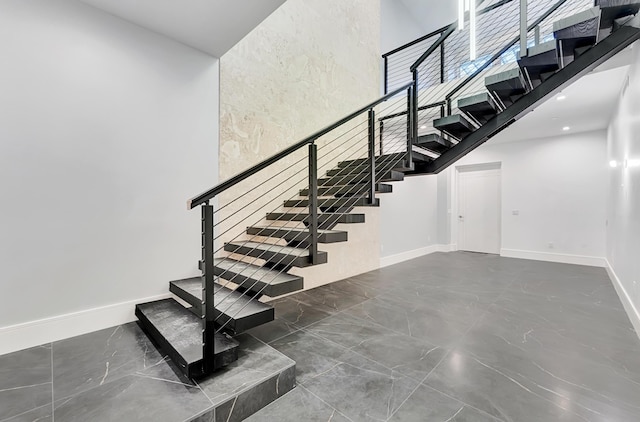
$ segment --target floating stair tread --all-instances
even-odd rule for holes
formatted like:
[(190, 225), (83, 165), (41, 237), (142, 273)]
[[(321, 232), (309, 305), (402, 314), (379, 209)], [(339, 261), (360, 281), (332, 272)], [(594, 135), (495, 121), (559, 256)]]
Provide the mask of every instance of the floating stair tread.
[[(202, 320), (175, 300), (170, 298), (136, 305), (136, 314), (143, 328), (148, 334), (167, 353), (174, 363), (186, 370), (187, 375), (193, 378), (203, 375), (202, 358), (203, 349), (202, 326)], [(236, 360), (238, 355), (238, 342), (222, 334), (217, 334), (214, 339), (216, 367), (224, 366)]]
[(529, 57), (529, 58), (544, 54), (553, 51), (557, 51), (557, 44), (555, 40), (551, 40), (528, 48), (527, 52), (527, 56), (521, 57), (519, 58)]
[(465, 118), (460, 113), (436, 119), (433, 124), (435, 128), (442, 131), (455, 138), (460, 139), (474, 131), (475, 127)]
[[(368, 174), (369, 170), (369, 166), (367, 162), (366, 164), (353, 165), (331, 169), (326, 172), (326, 176), (351, 175)], [(395, 160), (386, 160), (382, 159), (376, 160), (376, 172), (401, 171), (397, 169), (403, 166), (402, 160), (397, 161)]]
[[(319, 221), (332, 219), (336, 219), (338, 223), (363, 223), (365, 218), (364, 214), (320, 213), (318, 216)], [(308, 214), (286, 213), (268, 213), (266, 219), (272, 221), (304, 221), (309, 218)]]
[(601, 7), (601, 22), (600, 27), (603, 28), (612, 26), (615, 20), (627, 16), (637, 14), (640, 10), (640, 2), (637, 0), (596, 0), (595, 5)]
[[(269, 237), (274, 237), (283, 238), (289, 241), (307, 241), (310, 237), (310, 231), (306, 229), (283, 227), (264, 227), (256, 226), (247, 228), (247, 234)], [(344, 231), (330, 230), (318, 230), (318, 241), (321, 243), (333, 243), (348, 241), (348, 232)]]
[[(404, 159), (406, 154), (403, 152), (401, 153), (396, 153), (379, 156), (376, 156), (376, 161), (379, 162), (383, 160), (389, 160), (393, 161), (394, 160), (401, 164)], [(347, 167), (355, 165), (359, 165), (363, 163), (368, 162), (368, 158), (362, 158), (360, 159), (343, 161), (338, 163), (338, 167)]]
[(552, 71), (555, 71), (559, 69), (559, 58), (557, 48), (557, 44), (555, 40), (553, 40), (528, 49), (528, 55), (520, 58), (518, 61), (518, 65), (523, 69), (523, 73), (528, 75), (533, 80), (541, 79), (540, 74)]
[(458, 100), (458, 109), (472, 116), (481, 123), (484, 123), (497, 114), (497, 108), (493, 99), (487, 92), (483, 92)]
[[(254, 299), (250, 293), (246, 295), (228, 288), (215, 282), (214, 289), (214, 304), (216, 311), (217, 324), (234, 333), (238, 334), (255, 327), (274, 320), (274, 307)], [(193, 307), (193, 312), (197, 315), (202, 315), (202, 277), (196, 277), (170, 282), (170, 290)]]
[(491, 92), (503, 93), (504, 91), (516, 93), (525, 93), (526, 87), (520, 68), (515, 68), (510, 70), (487, 76), (485, 79), (485, 87)]
[[(369, 204), (368, 198), (364, 197), (327, 198), (318, 198), (318, 208), (325, 208), (348, 207), (368, 206), (372, 206), (376, 207), (379, 206), (379, 199), (376, 198), (373, 204)], [(309, 199), (297, 199), (295, 200), (288, 200), (284, 202), (284, 207), (289, 207), (294, 208), (305, 207), (305, 208), (309, 206)], [(367, 190), (359, 192), (362, 195), (366, 195)]]
[(216, 258), (214, 261), (214, 267), (215, 275), (248, 289), (260, 291), (266, 296), (273, 297), (303, 289), (303, 278), (295, 275), (228, 258)]
[(428, 134), (419, 136), (416, 142), (416, 146), (440, 153), (450, 148), (452, 143), (441, 136), (435, 133)]
[[(356, 195), (360, 195), (368, 189), (368, 184), (356, 184), (352, 185), (339, 185), (318, 187), (318, 196), (325, 196), (348, 197), (349, 194)], [(392, 185), (384, 184), (376, 184), (376, 193), (391, 193), (393, 188)], [(309, 192), (307, 188), (300, 190), (300, 196), (308, 196)]]
[[(333, 176), (326, 178), (321, 178), (318, 182), (319, 186), (330, 186), (338, 184), (360, 184), (369, 178), (369, 174), (355, 175), (349, 175)], [(398, 171), (393, 170), (382, 172), (376, 175), (377, 182), (400, 181), (404, 180), (404, 173)]]
[[(309, 250), (305, 248), (298, 248), (289, 246), (285, 246), (267, 243), (263, 243), (248, 241), (226, 243), (224, 247), (225, 251), (249, 256), (284, 265), (290, 265), (300, 267), (304, 267), (312, 265), (309, 258)], [(318, 264), (327, 263), (327, 253), (322, 251), (318, 251)]]
[(553, 23), (553, 33), (558, 32), (575, 26), (595, 19), (599, 21), (601, 14), (601, 8), (597, 6), (558, 20)]

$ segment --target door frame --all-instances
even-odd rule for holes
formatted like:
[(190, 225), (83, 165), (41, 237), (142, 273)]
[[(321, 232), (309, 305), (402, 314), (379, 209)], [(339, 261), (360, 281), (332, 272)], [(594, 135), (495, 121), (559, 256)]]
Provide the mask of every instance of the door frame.
[(451, 249), (455, 251), (459, 251), (458, 239), (458, 226), (459, 222), (458, 219), (459, 211), (458, 207), (459, 203), (460, 181), (460, 173), (465, 172), (489, 170), (500, 170), (499, 203), (500, 222), (499, 226), (500, 256), (502, 252), (503, 213), (502, 210), (502, 193), (503, 189), (502, 176), (502, 161), (495, 162), (490, 162), (455, 166), (453, 173), (452, 171), (453, 179), (451, 185), (452, 193), (451, 200), (451, 207), (449, 211), (450, 217), (450, 226), (451, 230), (450, 237), (452, 245)]

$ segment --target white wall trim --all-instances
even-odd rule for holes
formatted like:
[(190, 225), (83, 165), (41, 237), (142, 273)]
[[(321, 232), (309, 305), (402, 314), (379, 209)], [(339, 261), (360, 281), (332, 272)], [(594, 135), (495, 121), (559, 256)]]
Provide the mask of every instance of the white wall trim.
[(426, 255), (437, 252), (452, 252), (452, 245), (444, 245), (436, 244), (412, 250), (389, 256), (385, 257), (381, 257), (380, 262), (380, 268), (382, 268)]
[(526, 259), (561, 263), (600, 267), (605, 268), (607, 265), (605, 257), (598, 257), (555, 253), (509, 249), (505, 249), (501, 249), (500, 256), (504, 257)]
[(172, 296), (168, 293), (159, 296), (149, 297), (76, 312), (0, 328), (0, 355), (76, 336), (130, 322), (135, 320), (134, 310), (136, 304), (163, 299)]
[(605, 258), (607, 272), (621, 301), (638, 337), (640, 337), (640, 311), (634, 304), (621, 281), (618, 277), (610, 263)]

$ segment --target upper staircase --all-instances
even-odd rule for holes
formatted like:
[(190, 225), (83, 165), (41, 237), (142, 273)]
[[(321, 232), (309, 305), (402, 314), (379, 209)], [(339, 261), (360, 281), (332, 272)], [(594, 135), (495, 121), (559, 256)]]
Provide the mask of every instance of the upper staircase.
[[(585, 6), (585, 0), (565, 0), (550, 2), (545, 0), (547, 5), (524, 30), (527, 35), (526, 43), (517, 35), (511, 38), (497, 31), (484, 56), (463, 79), (447, 80), (446, 46), (453, 34), (454, 24), (444, 28), (406, 71), (412, 79), (397, 86), (383, 97), (243, 172), (189, 200), (188, 209), (201, 208), (202, 255), (197, 263), (202, 274), (189, 279), (170, 281), (169, 288), (176, 298), (136, 305), (136, 313), (142, 327), (188, 377), (196, 378), (210, 373), (238, 359), (238, 344), (232, 337), (274, 319), (274, 309), (262, 298), (279, 296), (301, 290), (304, 286), (303, 278), (290, 272), (294, 269), (331, 263), (331, 256), (320, 248), (324, 245), (349, 241), (348, 226), (365, 222), (365, 215), (357, 212), (357, 207), (378, 207), (377, 195), (394, 191), (389, 182), (402, 181), (406, 175), (438, 173), (503, 130), (538, 105), (640, 38), (640, 0), (598, 0)], [(519, 3), (513, 0), (503, 0), (489, 5), (478, 13), (490, 15)], [(504, 63), (506, 55), (515, 52), (518, 44), (527, 46), (512, 64)], [(550, 28), (551, 32), (542, 38), (540, 28)], [(441, 66), (433, 66), (435, 56)]]

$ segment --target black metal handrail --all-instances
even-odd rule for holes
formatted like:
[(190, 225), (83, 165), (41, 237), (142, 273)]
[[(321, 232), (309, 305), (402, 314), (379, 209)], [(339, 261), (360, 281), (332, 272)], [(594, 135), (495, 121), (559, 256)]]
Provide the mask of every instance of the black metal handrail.
[[(447, 30), (451, 25), (447, 25), (412, 41), (383, 54), (381, 58), (385, 58), (396, 53), (413, 46), (414, 45), (426, 40), (436, 35), (438, 35)], [(454, 25), (456, 24), (451, 24)]]
[(240, 173), (204, 192), (192, 198), (187, 201), (187, 208), (192, 209), (207, 202), (216, 196), (262, 170), (277, 162), (303, 147), (314, 142), (315, 140), (357, 117), (367, 110), (372, 108), (394, 96), (408, 89), (414, 85), (412, 81), (371, 103), (361, 108), (347, 116), (311, 135), (293, 145)]

